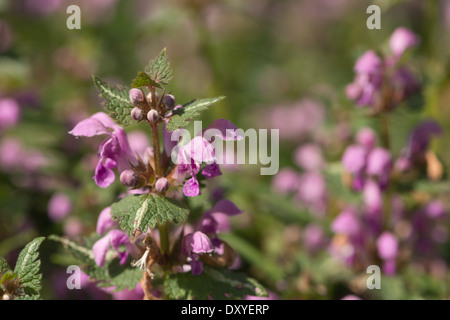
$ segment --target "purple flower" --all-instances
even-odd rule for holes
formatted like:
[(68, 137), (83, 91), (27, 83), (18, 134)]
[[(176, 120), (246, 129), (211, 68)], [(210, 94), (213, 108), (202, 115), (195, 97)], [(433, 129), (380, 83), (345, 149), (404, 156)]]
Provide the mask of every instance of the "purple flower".
[(298, 191), (296, 195), (297, 199), (312, 210), (317, 213), (323, 214), (325, 212), (327, 192), (325, 179), (322, 174), (314, 172), (308, 172), (301, 175), (299, 180), (299, 184)]
[(342, 298), (340, 299), (343, 300), (362, 300), (362, 299), (355, 295), (347, 295)]
[(221, 232), (227, 232), (231, 230), (231, 225), (229, 217), (242, 213), (242, 211), (232, 202), (226, 199), (222, 199), (215, 204), (213, 208), (206, 212), (201, 222), (201, 231), (207, 234), (215, 235)]
[(203, 271), (203, 262), (199, 260), (200, 255), (212, 253), (214, 249), (214, 245), (208, 236), (202, 232), (196, 230), (196, 232), (188, 234), (183, 238), (182, 247), (182, 253), (188, 256), (188, 260), (191, 266), (191, 271), (193, 275), (200, 275)]
[(370, 179), (365, 183), (363, 192), (364, 196), (364, 203), (366, 207), (367, 212), (369, 216), (377, 216), (381, 213), (383, 202), (381, 190), (379, 184)]
[(356, 76), (354, 82), (346, 87), (346, 93), (349, 99), (355, 100), (358, 106), (366, 106), (364, 105), (373, 106), (374, 104), (374, 96), (381, 88), (383, 77), (383, 62), (380, 57), (378, 57), (374, 51), (367, 51), (356, 61), (354, 69), (356, 73)]
[(60, 193), (55, 193), (51, 198), (48, 204), (47, 212), (50, 219), (55, 222), (59, 222), (60, 221), (70, 213), (72, 209), (72, 203), (70, 199), (66, 194)]
[(339, 234), (343, 234), (351, 236), (357, 236), (361, 230), (361, 225), (356, 213), (353, 209), (348, 208), (341, 213), (336, 217), (332, 223), (331, 227), (332, 231)]
[(371, 75), (375, 74), (379, 74), (382, 72), (383, 62), (374, 51), (370, 50), (366, 52), (356, 61), (354, 68), (354, 71), (358, 74), (367, 74)]
[(249, 295), (245, 296), (245, 300), (280, 300), (279, 296), (273, 292), (272, 291), (268, 291), (268, 297), (262, 297)]
[(406, 158), (413, 159), (419, 156), (427, 151), (430, 142), (433, 136), (442, 135), (442, 128), (436, 121), (432, 120), (425, 120), (415, 127), (411, 134), (409, 139), (409, 143), (407, 147), (404, 151), (404, 155)]
[(370, 150), (374, 148), (376, 141), (376, 135), (374, 131), (370, 128), (366, 127), (364, 127), (357, 132), (356, 140), (359, 145), (367, 149), (365, 150)]
[(64, 223), (63, 231), (65, 236), (72, 237), (78, 237), (83, 231), (83, 223), (78, 218), (74, 217), (69, 217)]
[(359, 145), (350, 145), (345, 151), (342, 158), (342, 163), (344, 167), (348, 172), (353, 173), (359, 173), (365, 168), (367, 160), (367, 152), (365, 148)]
[(191, 271), (193, 275), (200, 275), (203, 271), (203, 262), (198, 260), (198, 256), (196, 256), (190, 263), (191, 267)]
[(118, 256), (120, 260), (120, 264), (124, 264), (128, 257), (128, 251), (119, 251), (119, 246), (126, 245), (128, 250), (130, 242), (126, 233), (120, 230), (110, 230), (104, 237), (100, 239), (94, 244), (93, 249), (94, 259), (97, 265), (101, 267), (105, 264), (106, 260), (106, 255), (108, 251), (111, 247), (116, 251)]
[(119, 172), (130, 168), (129, 162), (136, 163), (136, 157), (131, 151), (125, 131), (119, 126), (114, 123), (112, 119), (104, 113), (100, 112), (78, 123), (69, 133), (77, 137), (81, 136), (88, 137), (99, 135), (106, 135), (109, 137), (101, 143), (98, 148), (98, 153), (99, 161), (96, 168), (94, 178), (97, 185), (105, 189), (114, 182), (115, 176), (113, 169), (117, 168)]
[(303, 234), (303, 242), (307, 250), (311, 253), (315, 253), (322, 249), (326, 244), (326, 236), (323, 230), (320, 226), (311, 224), (304, 229)]
[[(212, 178), (222, 174), (218, 165), (214, 146), (211, 142), (213, 138), (219, 138), (223, 140), (239, 140), (243, 138), (242, 134), (237, 130), (236, 132), (237, 127), (229, 121), (224, 119), (219, 119), (215, 121), (203, 131), (204, 137), (200, 136), (195, 137), (185, 145), (180, 148), (178, 152), (177, 163), (178, 164), (177, 171), (178, 175), (182, 176), (189, 173), (191, 178), (184, 184), (183, 191), (186, 196), (193, 197), (201, 194), (199, 184), (196, 176), (201, 170), (202, 164), (206, 164), (201, 173), (207, 178)], [(165, 138), (165, 143), (169, 144), (166, 133)]]
[(378, 237), (377, 242), (377, 247), (380, 258), (384, 260), (390, 260), (395, 259), (398, 253), (398, 242), (396, 238), (392, 233), (388, 232), (384, 232)]
[(1, 141), (0, 146), (0, 166), (4, 172), (10, 171), (16, 168), (22, 161), (23, 157), (22, 146), (19, 141), (10, 138), (6, 138)]
[(397, 256), (398, 252), (398, 242), (396, 237), (392, 233), (388, 232), (384, 232), (378, 237), (376, 245), (377, 245), (378, 253), (381, 259), (385, 260), (384, 261), (383, 269), (386, 274), (391, 275), (395, 273), (395, 268), (396, 264), (395, 260)]
[(20, 108), (17, 102), (13, 99), (7, 98), (2, 98), (4, 99), (0, 99), (0, 131), (1, 131), (9, 127), (11, 127), (15, 125), (19, 122), (20, 116)]
[(264, 126), (267, 127), (279, 130), (280, 139), (285, 140), (293, 140), (297, 141), (310, 135), (323, 123), (325, 116), (325, 108), (320, 102), (309, 99), (304, 99), (291, 106), (277, 106), (268, 110), (267, 112), (264, 112), (263, 118)]
[(419, 37), (408, 29), (403, 27), (398, 27), (392, 34), (389, 41), (390, 48), (395, 57), (400, 57), (406, 51), (411, 48), (417, 46), (419, 42)]
[(112, 220), (111, 211), (111, 207), (107, 207), (103, 209), (99, 215), (97, 222), (96, 231), (98, 234), (102, 234), (113, 227), (117, 225), (117, 223)]
[(383, 188), (387, 185), (390, 174), (392, 167), (392, 158), (391, 154), (388, 150), (379, 147), (372, 150), (368, 156), (366, 172), (370, 175), (378, 176), (380, 184)]
[(127, 288), (124, 290), (120, 291), (116, 291), (116, 287), (114, 287), (104, 288), (103, 290), (111, 294), (113, 300), (142, 300), (144, 297), (144, 292), (140, 283), (137, 283), (136, 287), (132, 289), (131, 290)]
[(300, 167), (308, 171), (316, 171), (322, 169), (324, 165), (324, 161), (322, 156), (322, 152), (319, 146), (312, 144), (306, 144), (296, 149), (294, 157), (295, 163)]
[(289, 193), (293, 192), (297, 190), (299, 185), (300, 176), (294, 169), (288, 168), (283, 168), (276, 174), (272, 181), (272, 186), (274, 190), (280, 193)]
[(193, 233), (186, 235), (183, 240), (183, 251), (186, 255), (191, 256), (194, 254), (201, 254), (210, 253), (214, 250), (214, 246), (208, 236), (202, 232), (198, 231)]
[(446, 210), (443, 204), (443, 203), (438, 200), (434, 200), (430, 202), (425, 206), (424, 210), (427, 216), (433, 219), (440, 218), (442, 218), (446, 216)]

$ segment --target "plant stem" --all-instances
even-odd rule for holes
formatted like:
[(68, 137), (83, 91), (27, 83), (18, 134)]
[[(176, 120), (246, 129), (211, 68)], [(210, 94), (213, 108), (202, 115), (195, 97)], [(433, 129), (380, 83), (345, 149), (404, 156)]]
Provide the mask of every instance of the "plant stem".
[(150, 124), (152, 131), (153, 147), (154, 151), (155, 171), (156, 175), (158, 178), (163, 176), (163, 171), (161, 165), (161, 156), (160, 149), (159, 134), (158, 125), (156, 124)]
[(167, 223), (159, 226), (160, 238), (160, 246), (161, 254), (163, 255), (168, 254), (169, 250), (169, 241), (168, 232)]
[[(160, 178), (164, 176), (164, 171), (162, 167), (161, 156), (160, 143), (159, 130), (158, 123), (150, 123), (151, 128), (152, 132), (152, 140), (153, 142), (155, 170), (156, 179)], [(159, 226), (160, 240), (160, 249), (163, 256), (167, 255), (169, 252), (169, 244), (168, 227), (167, 223)], [(156, 111), (158, 105), (156, 100), (156, 91), (154, 86), (148, 86), (152, 96), (152, 108)]]
[(389, 124), (389, 120), (387, 115), (383, 113), (381, 114), (380, 115), (380, 125), (381, 141), (382, 145), (385, 149), (390, 150), (390, 141)]

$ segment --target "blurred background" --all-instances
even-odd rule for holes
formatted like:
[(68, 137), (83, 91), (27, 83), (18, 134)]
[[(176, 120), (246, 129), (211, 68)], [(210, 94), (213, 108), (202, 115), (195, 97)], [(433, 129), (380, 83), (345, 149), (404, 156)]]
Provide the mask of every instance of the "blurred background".
[[(98, 214), (116, 199), (122, 188), (119, 182), (107, 189), (99, 189), (92, 179), (96, 161), (97, 139), (75, 139), (67, 133), (78, 122), (103, 108), (91, 78), (94, 74), (107, 81), (129, 86), (136, 74), (166, 46), (173, 71), (173, 80), (168, 88), (180, 104), (198, 98), (224, 95), (228, 98), (202, 115), (205, 126), (217, 118), (228, 118), (240, 128), (280, 128), (280, 167), (301, 172), (297, 155), (300, 146), (319, 148), (324, 167), (320, 176), (309, 176), (299, 200), (280, 191), (275, 177), (259, 175), (259, 166), (226, 167), (223, 176), (214, 180), (208, 187), (210, 191), (191, 201), (200, 211), (207, 209), (207, 199), (221, 194), (234, 201), (246, 213), (233, 219), (233, 231), (223, 236), (238, 252), (242, 261), (239, 269), (248, 272), (280, 299), (340, 299), (349, 295), (367, 299), (450, 298), (450, 289), (447, 265), (450, 261), (450, 247), (447, 240), (448, 220), (444, 218), (430, 233), (440, 235), (431, 255), (414, 256), (415, 246), (408, 247), (394, 275), (383, 277), (381, 290), (368, 290), (365, 284), (367, 275), (361, 266), (341, 263), (330, 251), (330, 246), (339, 242), (329, 226), (343, 207), (342, 203), (362, 201), (341, 182), (340, 160), (346, 147), (353, 143), (356, 131), (367, 125), (378, 131), (378, 122), (346, 97), (345, 87), (354, 80), (354, 62), (368, 49), (387, 51), (390, 34), (398, 27), (404, 26), (420, 36), (421, 41), (409, 58), (409, 64), (421, 83), (421, 90), (407, 104), (399, 106), (390, 118), (391, 152), (398, 155), (415, 125), (424, 117), (435, 119), (444, 130), (439, 139), (433, 140), (432, 149), (444, 166), (450, 162), (450, 89), (450, 1), (394, 0), (365, 1), (355, 0), (163, 0), (10, 0), (0, 0), (0, 255), (13, 265), (22, 247), (35, 236), (57, 234), (74, 238), (94, 232)], [(67, 258), (56, 244), (47, 241), (42, 245), (43, 299), (110, 298), (108, 294), (98, 291), (69, 292), (65, 287)], [(419, 180), (401, 196), (406, 207), (414, 209), (438, 199), (447, 213), (450, 184), (445, 170), (437, 181)], [(381, 30), (368, 30), (366, 8), (375, 3), (382, 9)], [(81, 30), (68, 30), (66, 9), (73, 3), (81, 8)], [(146, 128), (136, 125), (126, 129), (136, 134)], [(325, 197), (321, 204), (309, 201), (318, 194)]]

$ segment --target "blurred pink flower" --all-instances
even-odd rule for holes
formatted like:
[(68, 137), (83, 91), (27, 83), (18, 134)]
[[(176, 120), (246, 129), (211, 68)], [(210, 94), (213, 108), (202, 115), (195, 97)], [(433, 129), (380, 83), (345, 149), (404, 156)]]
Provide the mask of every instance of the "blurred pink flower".
[(72, 203), (70, 199), (66, 194), (62, 193), (55, 193), (51, 198), (48, 204), (47, 210), (49, 218), (54, 222), (58, 222), (62, 220), (71, 212), (72, 208)]
[(21, 113), (19, 104), (14, 99), (8, 98), (2, 98), (4, 99), (0, 99), (0, 132), (9, 127), (15, 126), (19, 121), (20, 117), (20, 113)]

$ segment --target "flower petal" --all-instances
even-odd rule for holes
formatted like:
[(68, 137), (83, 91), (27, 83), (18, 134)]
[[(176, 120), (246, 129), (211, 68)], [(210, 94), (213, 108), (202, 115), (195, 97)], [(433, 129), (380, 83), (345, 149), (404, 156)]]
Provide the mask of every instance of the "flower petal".
[(183, 187), (183, 192), (186, 196), (190, 197), (194, 197), (199, 195), (200, 193), (200, 189), (199, 184), (195, 176), (190, 179), (186, 181)]
[(98, 218), (97, 222), (96, 231), (98, 234), (102, 234), (109, 229), (116, 225), (116, 224), (112, 219), (111, 212), (111, 208), (109, 207), (105, 207), (101, 212)]
[(106, 134), (107, 135), (111, 135), (111, 133), (108, 129), (103, 123), (98, 120), (91, 117), (80, 122), (70, 131), (69, 130), (69, 134), (76, 136), (93, 137), (93, 136)]
[(103, 165), (102, 160), (100, 160), (96, 168), (94, 177), (93, 178), (98, 186), (102, 188), (106, 188), (110, 186), (114, 181), (115, 179), (115, 175), (113, 171), (107, 167)]
[(226, 141), (231, 140), (241, 140), (243, 137), (242, 130), (238, 130), (238, 129), (231, 121), (224, 119), (217, 119), (208, 126), (203, 132), (203, 136), (206, 140), (210, 141), (213, 136)]

